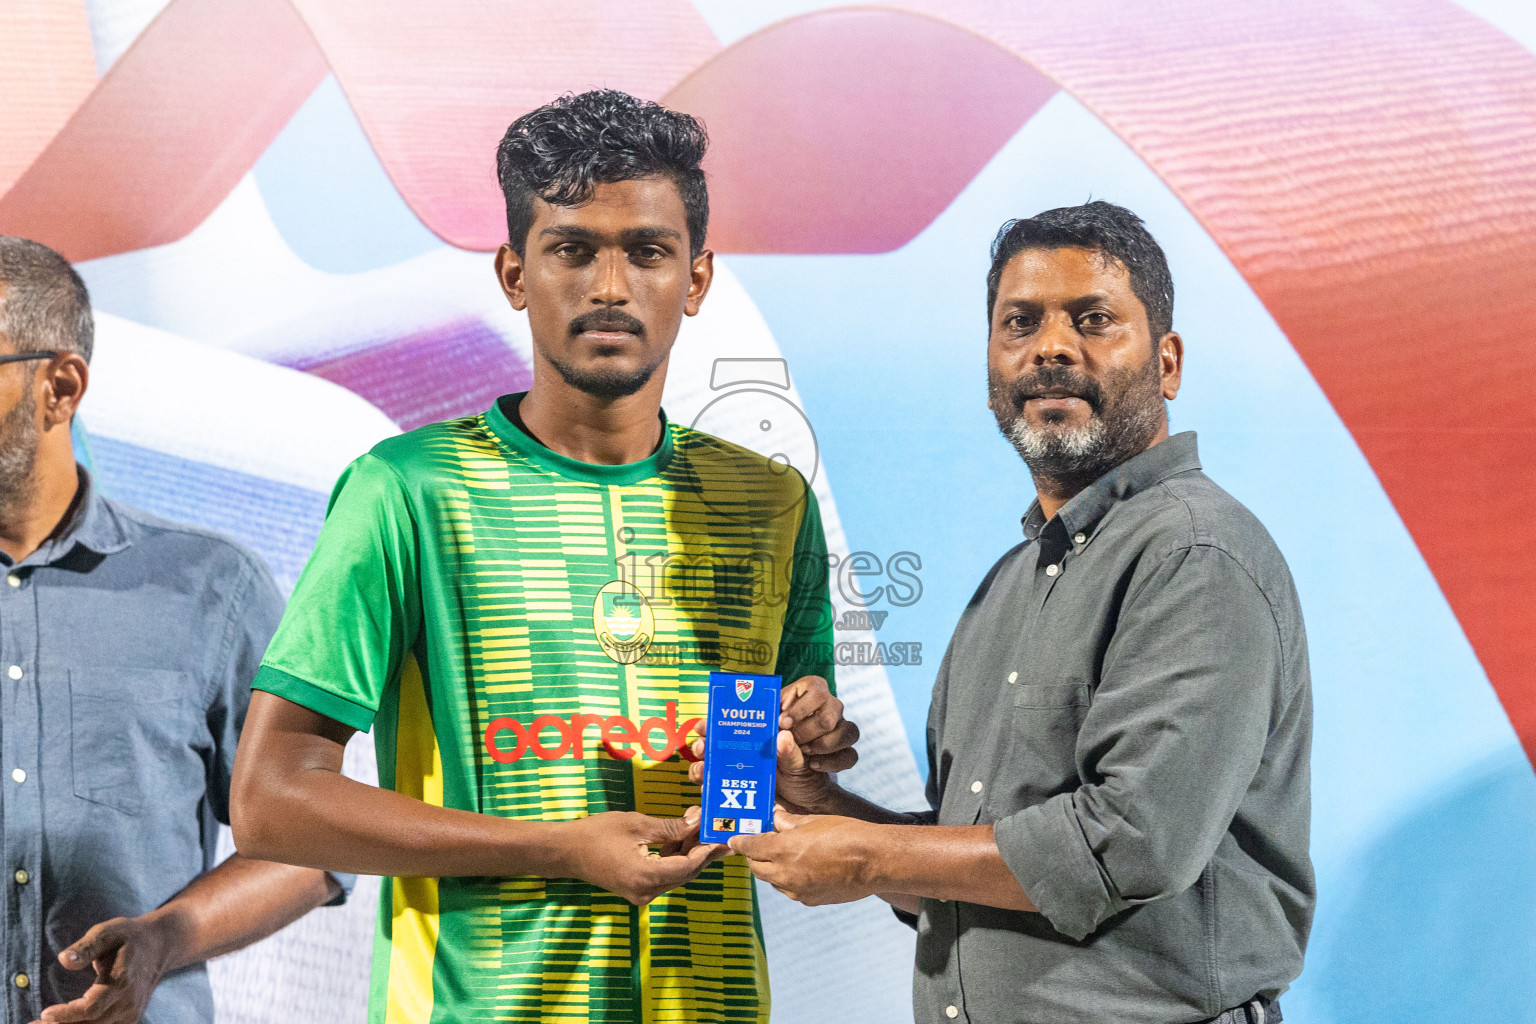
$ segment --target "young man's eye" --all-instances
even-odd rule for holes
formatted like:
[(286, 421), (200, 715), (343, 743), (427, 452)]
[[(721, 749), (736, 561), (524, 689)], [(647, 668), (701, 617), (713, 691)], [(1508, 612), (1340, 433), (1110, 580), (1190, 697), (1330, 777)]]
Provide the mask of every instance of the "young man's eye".
[(659, 261), (664, 258), (666, 254), (664, 250), (656, 246), (643, 246), (633, 251), (633, 258), (639, 262), (646, 263), (654, 263)]
[(1027, 332), (1033, 329), (1035, 325), (1034, 319), (1023, 314), (1015, 313), (1005, 318), (1004, 324), (1007, 328), (1019, 332)]
[(1108, 326), (1111, 322), (1111, 318), (1105, 313), (1101, 311), (1093, 311), (1084, 315), (1079, 322), (1085, 326), (1094, 327), (1101, 327)]

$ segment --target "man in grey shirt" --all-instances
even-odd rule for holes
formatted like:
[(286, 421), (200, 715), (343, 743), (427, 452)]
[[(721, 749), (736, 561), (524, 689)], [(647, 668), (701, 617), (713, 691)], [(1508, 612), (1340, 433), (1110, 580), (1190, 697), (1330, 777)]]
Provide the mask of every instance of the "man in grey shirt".
[(1279, 1021), (1278, 997), (1300, 972), (1316, 895), (1308, 851), (1311, 700), (1303, 620), (1288, 568), (1262, 524), (1201, 472), (1192, 432), (1169, 437), (1165, 401), (1178, 393), (1184, 343), (1171, 329), (1172, 285), (1163, 254), (1134, 213), (1097, 201), (1006, 224), (994, 244), (989, 286), (989, 407), (1030, 468), (1039, 494), (1022, 521), (1025, 540), (995, 563), (963, 613), (939, 672), (927, 727), (929, 813), (889, 812), (831, 786), (778, 820), (778, 833), (731, 840), (760, 878), (809, 905), (880, 894), (917, 923), (915, 1009), (917, 1021), (1157, 1024)]
[[(72, 418), (87, 388), (94, 327), (85, 286), (62, 256), (35, 242), (0, 235), (0, 645), (0, 870), (3, 1024), (43, 1021), (186, 1024), (213, 1020), (212, 995), (202, 961), (253, 942), (341, 894), (341, 883), (318, 870), (232, 857), (214, 866), (219, 822), (228, 823), (230, 777), (253, 676), (281, 613), (281, 599), (266, 568), (251, 554), (217, 535), (166, 522), (106, 499), (75, 462), (70, 438)], [(187, 367), (187, 387), (202, 386), (193, 367)]]

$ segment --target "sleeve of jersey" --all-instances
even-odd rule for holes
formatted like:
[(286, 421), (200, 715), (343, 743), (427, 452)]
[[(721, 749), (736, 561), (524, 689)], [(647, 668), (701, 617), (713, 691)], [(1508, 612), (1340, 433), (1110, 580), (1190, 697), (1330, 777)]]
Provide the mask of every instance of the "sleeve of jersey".
[(361, 731), (369, 731), (385, 690), (414, 639), (420, 621), (416, 527), (399, 475), (386, 461), (368, 453), (349, 466), (336, 485), (315, 548), (301, 576), (251, 687), (273, 693)]
[(776, 672), (788, 683), (807, 675), (819, 675), (826, 679), (831, 692), (836, 692), (833, 656), (833, 611), (830, 597), (827, 547), (817, 499), (807, 485), (803, 513), (795, 544), (790, 573), (789, 592)]

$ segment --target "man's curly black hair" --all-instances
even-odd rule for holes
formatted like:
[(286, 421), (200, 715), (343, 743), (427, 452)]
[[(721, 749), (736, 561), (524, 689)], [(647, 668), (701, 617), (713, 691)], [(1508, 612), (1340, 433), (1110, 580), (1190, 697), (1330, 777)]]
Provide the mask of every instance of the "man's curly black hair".
[(1003, 270), (1016, 254), (1029, 249), (1084, 248), (1123, 265), (1129, 274), (1131, 289), (1144, 306), (1154, 347), (1172, 328), (1173, 285), (1165, 254), (1136, 213), (1118, 205), (1100, 200), (1079, 205), (1048, 210), (1029, 218), (1008, 221), (1000, 229), (992, 245), (992, 263), (988, 278), (987, 318), (992, 317)]
[(496, 150), (498, 179), (505, 197), (510, 244), (520, 257), (526, 256), (526, 242), (534, 217), (534, 197), (558, 206), (577, 206), (589, 200), (595, 185), (663, 175), (676, 183), (686, 211), (691, 256), (695, 258), (703, 251), (708, 221), (708, 199), (704, 173), (700, 165), (709, 141), (702, 125), (693, 117), (617, 90), (605, 89), (564, 96), (513, 121)]

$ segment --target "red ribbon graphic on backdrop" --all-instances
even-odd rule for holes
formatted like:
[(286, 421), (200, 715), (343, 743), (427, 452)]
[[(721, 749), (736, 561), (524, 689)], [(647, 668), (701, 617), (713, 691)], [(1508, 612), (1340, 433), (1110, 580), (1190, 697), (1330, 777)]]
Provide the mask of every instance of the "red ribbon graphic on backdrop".
[(490, 250), (503, 240), (503, 213), (492, 170), (493, 145), (510, 119), (560, 92), (611, 84), (700, 114), (712, 131), (713, 247), (724, 252), (866, 253), (899, 247), (926, 226), (1044, 101), (1065, 88), (1117, 132), (1186, 203), (1265, 303), (1351, 430), (1433, 571), (1531, 755), (1536, 749), (1536, 479), (1525, 454), (1536, 441), (1536, 109), (1536, 57), (1447, 0), (1270, 5), (1201, 0), (1144, 3), (946, 0), (822, 12), (785, 21), (722, 50), (687, 0), (645, 5), (499, 0), (174, 0), (81, 103), (90, 54), (76, 0), (16, 0), (0, 14), (0, 82), (8, 99), (0, 118), (0, 231), (31, 235), (80, 260), (175, 241), (201, 222), (249, 168), (329, 68), (337, 75), (388, 174), (423, 222), (452, 245)]

